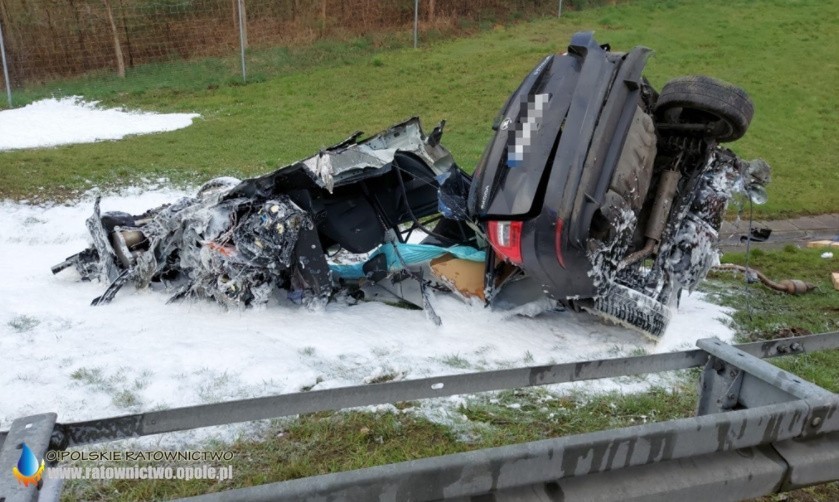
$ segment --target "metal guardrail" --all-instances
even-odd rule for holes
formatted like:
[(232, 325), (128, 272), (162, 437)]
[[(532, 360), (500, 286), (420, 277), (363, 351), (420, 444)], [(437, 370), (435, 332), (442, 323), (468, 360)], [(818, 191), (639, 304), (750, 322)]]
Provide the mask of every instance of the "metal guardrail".
[[(32, 487), (20, 487), (9, 472), (19, 456), (18, 444), (25, 441), (40, 459), (48, 449), (60, 449), (115, 440), (260, 419), (418, 399), (704, 367), (696, 417), (552, 439), (282, 482), (201, 496), (193, 500), (431, 500), (488, 495), (493, 500), (536, 500), (562, 493), (565, 499), (621, 499), (688, 496), (719, 500), (744, 498), (839, 479), (839, 396), (761, 360), (770, 357), (839, 348), (839, 332), (730, 346), (716, 339), (699, 340), (699, 350), (474, 373), (265, 397), (64, 424), (56, 422), (55, 413), (16, 419), (8, 432), (0, 432), (0, 501), (37, 500), (39, 493)], [(672, 477), (665, 472), (678, 473), (678, 483)]]

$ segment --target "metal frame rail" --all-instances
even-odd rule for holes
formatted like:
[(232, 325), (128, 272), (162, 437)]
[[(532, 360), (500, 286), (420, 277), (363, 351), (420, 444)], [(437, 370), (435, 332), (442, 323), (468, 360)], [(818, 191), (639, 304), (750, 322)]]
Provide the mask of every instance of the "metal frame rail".
[(839, 348), (839, 332), (730, 346), (716, 339), (700, 339), (695, 350), (663, 354), (520, 368), (289, 394), (70, 423), (57, 423), (54, 412), (15, 419), (8, 431), (0, 432), (0, 501), (9, 502), (50, 499), (60, 494), (60, 486), (47, 489), (20, 486), (10, 473), (20, 455), (20, 444), (25, 442), (40, 459), (47, 451), (168, 432), (306, 413), (445, 396), (703, 367), (696, 417), (595, 432), (287, 481), (199, 496), (188, 500), (471, 500), (671, 500), (677, 497), (701, 500), (737, 500), (839, 479), (839, 396), (762, 360), (771, 357)]

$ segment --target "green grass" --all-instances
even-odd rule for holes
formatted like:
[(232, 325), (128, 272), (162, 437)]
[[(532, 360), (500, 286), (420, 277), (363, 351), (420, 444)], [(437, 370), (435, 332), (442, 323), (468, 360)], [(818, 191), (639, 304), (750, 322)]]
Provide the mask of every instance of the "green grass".
[[(831, 272), (839, 270), (839, 264), (836, 259), (824, 259), (820, 257), (823, 250), (813, 249), (800, 249), (790, 245), (782, 250), (773, 252), (753, 251), (749, 260), (749, 266), (762, 272), (772, 280), (799, 279), (817, 286), (815, 290), (800, 296), (789, 295), (773, 291), (759, 284), (745, 285), (742, 274), (735, 275), (729, 272), (713, 272), (703, 288), (715, 295), (718, 302), (736, 309), (732, 317), (743, 341), (768, 339), (814, 333), (839, 331), (839, 292), (833, 288), (830, 276)], [(782, 358), (776, 361), (780, 366), (834, 392), (839, 392), (839, 349)], [(745, 253), (729, 253), (722, 258), (724, 263), (745, 264)]]
[[(724, 291), (718, 293), (721, 302), (738, 308), (733, 317), (738, 325), (747, 326), (744, 336), (753, 339), (781, 336), (793, 336), (789, 331), (814, 333), (818, 332), (839, 331), (839, 292), (834, 289), (831, 282), (831, 272), (839, 270), (836, 258), (826, 259), (820, 257), (824, 250), (816, 249), (800, 249), (793, 245), (788, 245), (782, 250), (771, 252), (753, 250), (749, 259), (749, 266), (762, 272), (772, 280), (799, 279), (817, 286), (814, 291), (801, 295), (789, 295), (773, 291), (759, 284), (745, 285), (742, 275), (729, 272), (713, 272), (712, 277), (721, 280), (725, 279)], [(728, 253), (722, 258), (722, 263), (746, 264), (745, 253)]]
[[(258, 81), (242, 86), (232, 77), (213, 81), (214, 67), (233, 63), (206, 61), (183, 65), (181, 83), (172, 88), (134, 87), (129, 78), (124, 84), (111, 78), (63, 87), (112, 104), (164, 111), (196, 111), (204, 116), (190, 128), (170, 133), (137, 137), (120, 141), (0, 154), (0, 197), (27, 198), (65, 196), (94, 185), (122, 185), (146, 177), (166, 176), (178, 183), (198, 183), (217, 174), (254, 175), (305, 156), (360, 129), (373, 133), (414, 114), (424, 118), (428, 127), (443, 117), (449, 121), (444, 141), (463, 167), (471, 171), (490, 135), (491, 120), (508, 95), (544, 53), (562, 51), (573, 31), (593, 28), (602, 42), (608, 41), (618, 50), (641, 44), (657, 49), (646, 73), (657, 87), (677, 75), (707, 73), (742, 85), (753, 95), (757, 112), (749, 134), (734, 146), (745, 157), (764, 156), (776, 170), (768, 204), (758, 209), (758, 217), (839, 211), (839, 172), (834, 168), (839, 161), (839, 101), (834, 88), (839, 78), (839, 34), (830, 21), (839, 15), (839, 3), (814, 0), (782, 1), (723, 0), (666, 2), (648, 0), (563, 14), (562, 20), (545, 19), (510, 27), (500, 27), (463, 40), (430, 42), (420, 49), (381, 50), (371, 43), (332, 45), (297, 52), (279, 49), (255, 55), (284, 69), (280, 72), (254, 76)], [(202, 86), (187, 85), (195, 78)], [(139, 71), (161, 71), (153, 66)]]
[(412, 408), (415, 403), (401, 403), (401, 412), (320, 414), (306, 415), (297, 420), (274, 424), (261, 441), (241, 440), (231, 445), (220, 445), (217, 449), (234, 452), (233, 469), (234, 479), (228, 482), (196, 481), (165, 481), (67, 482), (62, 498), (69, 501), (124, 500), (157, 500), (196, 495), (284, 480), (409, 460), (614, 427), (626, 426), (690, 415), (696, 397), (691, 387), (675, 391), (656, 389), (638, 398), (613, 394), (594, 400), (579, 396), (557, 398), (541, 390), (506, 392), (494, 398), (482, 398), (461, 410), (470, 425), (457, 431), (416, 416)]
[[(799, 297), (773, 291), (759, 284), (746, 285), (742, 274), (735, 275), (729, 272), (712, 272), (702, 288), (713, 295), (718, 302), (736, 309), (731, 317), (742, 341), (769, 339), (823, 332), (839, 331), (839, 292), (833, 288), (830, 276), (831, 272), (839, 270), (837, 259), (821, 259), (822, 249), (800, 249), (790, 244), (782, 250), (769, 252), (755, 250), (748, 257), (749, 266), (762, 272), (772, 280), (797, 279), (816, 285), (816, 289)], [(833, 392), (839, 392), (839, 349), (771, 359), (773, 363)], [(839, 481), (777, 496), (763, 497), (764, 502), (783, 500), (807, 502), (839, 500)], [(722, 263), (746, 264), (746, 253), (728, 253), (722, 258)]]

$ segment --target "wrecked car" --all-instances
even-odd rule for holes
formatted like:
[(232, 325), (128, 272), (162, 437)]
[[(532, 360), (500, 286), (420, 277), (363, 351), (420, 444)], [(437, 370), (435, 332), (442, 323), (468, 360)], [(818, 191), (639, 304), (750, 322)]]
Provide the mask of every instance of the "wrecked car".
[(469, 213), (482, 225), (493, 251), (488, 257), (486, 283), (497, 291), (496, 300), (517, 303), (542, 295), (630, 326), (656, 338), (662, 334), (681, 291), (694, 289), (718, 258), (715, 247), (727, 204), (735, 191), (746, 191), (759, 201), (764, 198), (763, 185), (768, 181), (769, 169), (763, 160), (745, 162), (719, 143), (737, 140), (745, 134), (753, 115), (753, 104), (744, 90), (704, 75), (671, 79), (658, 93), (642, 75), (650, 50), (639, 46), (626, 53), (612, 52), (608, 45), (599, 45), (590, 33), (577, 33), (572, 39), (566, 54), (546, 56), (512, 94), (496, 120), (495, 133), (475, 171), (468, 202)]
[(206, 183), (195, 195), (138, 215), (100, 211), (98, 199), (87, 225), (94, 244), (52, 268), (54, 273), (73, 266), (84, 280), (100, 279), (109, 285), (93, 304), (107, 303), (129, 281), (139, 288), (162, 283), (175, 300), (186, 297), (212, 298), (228, 306), (264, 303), (279, 290), (298, 303), (316, 307), (335, 297), (355, 301), (384, 293), (422, 308), (438, 323), (429, 291), (443, 289), (480, 300), (495, 309), (532, 314), (551, 308), (583, 309), (657, 338), (664, 332), (681, 291), (694, 289), (717, 259), (718, 232), (729, 201), (738, 192), (762, 202), (770, 168), (761, 160), (746, 162), (719, 144), (745, 135), (754, 112), (746, 91), (710, 77), (682, 77), (667, 82), (658, 93), (642, 74), (650, 49), (639, 47), (622, 54), (596, 42), (591, 33), (577, 33), (564, 54), (544, 57), (506, 102), (492, 127), (495, 131), (472, 176), (463, 171), (440, 143), (445, 121), (426, 136), (416, 117), (359, 142), (360, 133), (311, 157), (252, 179), (219, 178)]
[(94, 305), (106, 303), (129, 281), (139, 288), (162, 282), (173, 292), (172, 301), (188, 296), (212, 298), (228, 306), (265, 303), (276, 288), (286, 290), (290, 299), (313, 307), (326, 302), (335, 288), (326, 253), (333, 254), (341, 250), (356, 254), (370, 252), (387, 240), (404, 241), (405, 224), (421, 224), (419, 219), (438, 213), (438, 176), (456, 167), (450, 153), (439, 144), (443, 122), (426, 137), (416, 117), (361, 142), (358, 134), (311, 157), (252, 179), (218, 178), (205, 183), (194, 196), (136, 215), (120, 212), (100, 212), (100, 200), (95, 201), (94, 213), (86, 222), (94, 245), (52, 267), (53, 274), (73, 266), (84, 280), (99, 279), (109, 284), (103, 295), (93, 300)]

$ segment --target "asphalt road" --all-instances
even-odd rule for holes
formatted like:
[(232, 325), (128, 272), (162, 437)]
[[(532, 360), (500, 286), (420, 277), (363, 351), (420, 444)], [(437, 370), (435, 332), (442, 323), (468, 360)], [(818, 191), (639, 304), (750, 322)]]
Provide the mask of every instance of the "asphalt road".
[[(752, 241), (751, 246), (755, 248), (769, 249), (776, 248), (792, 243), (804, 247), (808, 241), (819, 240), (834, 240), (839, 239), (839, 214), (827, 214), (816, 216), (810, 216), (781, 220), (753, 221), (752, 226), (753, 230), (768, 228), (772, 230), (769, 238), (762, 242)], [(724, 222), (720, 231), (720, 247), (724, 250), (746, 250), (746, 238), (749, 234), (749, 219), (741, 219), (736, 221), (728, 221)]]

